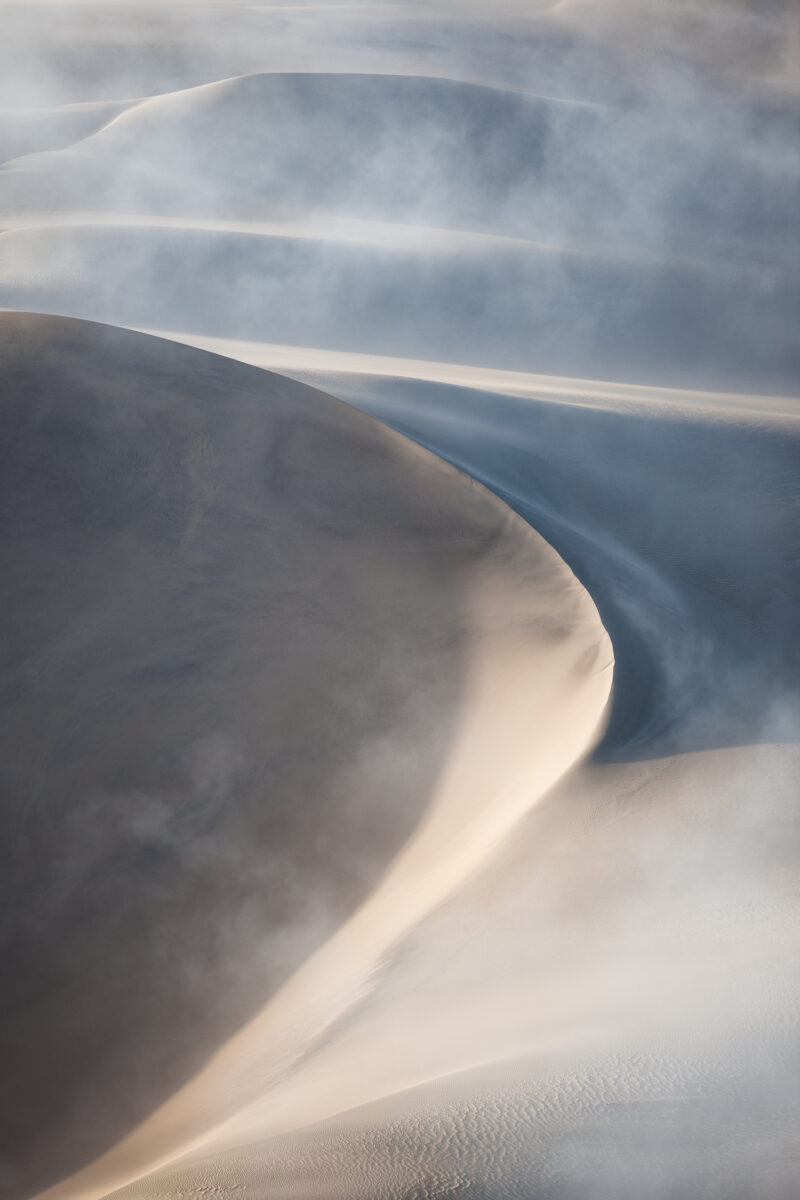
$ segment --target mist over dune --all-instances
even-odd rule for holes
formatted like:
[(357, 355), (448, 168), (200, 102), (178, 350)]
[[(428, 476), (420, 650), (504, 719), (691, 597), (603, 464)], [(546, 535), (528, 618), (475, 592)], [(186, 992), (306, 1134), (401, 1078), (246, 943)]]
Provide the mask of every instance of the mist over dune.
[(173, 1200), (242, 1194), (261, 1200), (798, 1200), (800, 1172), (800, 908), (798, 904), (800, 716), (800, 21), (790, 0), (457, 0), (274, 4), (265, 0), (0, 0), (0, 469), (3, 615), (0, 913), (0, 1192), (11, 1200)]
[[(310, 72), (248, 75), (142, 101), (69, 149), (11, 160), (0, 174), (0, 201), (5, 212), (0, 298), (7, 306), (51, 311), (119, 324), (392, 355), (672, 385), (793, 392), (799, 367), (791, 314), (800, 314), (797, 265), (798, 115), (751, 98), (644, 93), (610, 107), (426, 76)], [(412, 233), (422, 226), (431, 231), (421, 246)]]

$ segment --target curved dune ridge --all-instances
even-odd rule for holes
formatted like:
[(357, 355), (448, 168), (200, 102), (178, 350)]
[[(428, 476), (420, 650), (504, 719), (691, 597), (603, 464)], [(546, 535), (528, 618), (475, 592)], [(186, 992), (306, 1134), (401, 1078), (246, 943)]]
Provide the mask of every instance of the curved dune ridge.
[[(6, 314), (2, 319), (5, 486), (17, 520), (7, 540), (6, 610), (18, 633), (4, 670), (6, 735), (18, 747), (5, 785), (13, 801), (4, 915), (14, 973), (6, 980), (4, 1039), (24, 1081), (22, 1103), (8, 1125), (8, 1156), (24, 1178), (57, 1174), (121, 1135), (195, 1071), (238, 1022), (252, 1021), (178, 1096), (63, 1194), (103, 1194), (175, 1155), (264, 1093), (357, 999), (382, 956), (481, 863), (519, 818), (592, 745), (610, 687), (610, 646), (590, 600), (552, 549), (485, 491), (376, 422), (304, 386), (171, 343), (79, 322)], [(57, 1132), (39, 1125), (41, 1107), (59, 1115)], [(70, 1041), (62, 1030), (64, 995), (69, 995)]]
[(0, 1060), (0, 1194), (15, 1200), (206, 1200), (209, 1195), (294, 1200), (797, 1200), (800, 1175), (800, 809), (800, 342), (800, 23), (793, 0), (464, 0), (329, 2), (0, 0), (0, 391), (4, 644), (1, 666)]

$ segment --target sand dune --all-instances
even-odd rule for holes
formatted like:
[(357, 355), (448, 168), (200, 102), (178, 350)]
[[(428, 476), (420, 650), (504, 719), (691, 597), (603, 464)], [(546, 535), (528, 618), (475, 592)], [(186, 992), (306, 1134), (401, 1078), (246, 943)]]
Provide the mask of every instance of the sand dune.
[[(771, 709), (793, 692), (800, 667), (795, 648), (800, 634), (793, 599), (798, 586), (796, 557), (787, 541), (800, 526), (800, 496), (793, 482), (800, 460), (800, 404), (796, 398), (680, 391), (471, 368), (465, 365), (409, 361), (199, 338), (195, 344), (326, 387), (436, 452), (491, 488), (549, 539), (591, 592), (614, 642), (617, 657), (615, 710), (603, 751), (616, 756), (651, 754), (658, 743), (682, 750), (758, 737)], [(627, 503), (629, 488), (635, 488), (637, 504)]]
[[(37, 157), (39, 167), (58, 173), (62, 194), (84, 195), (87, 187), (103, 207), (114, 207), (114, 195), (124, 195), (138, 209), (190, 215), (219, 208), (244, 215), (313, 208), (346, 212), (358, 193), (358, 215), (419, 215), (421, 210), (455, 213), (465, 222), (501, 223), (504, 196), (540, 176), (545, 140), (563, 138), (562, 156), (578, 136), (582, 143), (602, 129), (600, 109), (452, 80), (402, 75), (306, 72), (246, 75), (140, 102), (68, 152)], [(2, 182), (32, 206), (25, 173), (16, 179), (13, 173)], [(166, 158), (173, 161), (168, 172), (161, 168)], [(113, 160), (114, 179), (106, 173)]]
[[(118, 209), (120, 202), (141, 213), (254, 217), (316, 210), (420, 222), (435, 213), (434, 225), (532, 236), (558, 232), (593, 242), (671, 246), (701, 253), (710, 246), (752, 256), (763, 237), (794, 250), (784, 233), (798, 225), (788, 201), (797, 182), (796, 115), (744, 96), (732, 102), (713, 95), (672, 104), (658, 92), (611, 106), (586, 105), (434, 76), (308, 72), (247, 75), (148, 99), (123, 112), (100, 131), (66, 151), (35, 156), (36, 173), (24, 159), (2, 174), (3, 206), (35, 211), (43, 205), (41, 173), (58, 179), (57, 205), (75, 209)], [(732, 118), (743, 141), (734, 147), (728, 138)], [(697, 174), (717, 184), (697, 195)]]
[[(409, 940), (396, 960), (389, 962), (357, 1018), (346, 1023), (263, 1102), (182, 1161), (121, 1192), (128, 1197), (173, 1194), (213, 1184), (273, 1196), (426, 1196), (460, 1189), (467, 1195), (628, 1195), (794, 1195), (799, 1094), (795, 1066), (798, 911), (793, 878), (798, 832), (794, 801), (797, 746), (707, 753), (639, 764), (587, 768), (558, 789), (487, 871)], [(752, 808), (753, 787), (762, 788), (765, 772), (771, 784), (760, 813)], [(421, 1027), (436, 1034), (420, 1040)]]
[[(284, 1071), (334, 1019), (391, 944), (451, 890), (592, 741), (610, 686), (610, 650), (594, 608), (567, 568), (535, 533), (481, 488), (370, 419), (298, 384), (164, 341), (81, 323), (7, 314), (2, 318), (7, 498), (17, 516), (6, 547), (5, 610), (17, 633), (4, 671), (6, 739), (17, 747), (4, 784), (10, 801), (3, 923), (13, 970), (4, 977), (4, 1054), (19, 1082), (4, 1124), (10, 1178), (45, 1181), (98, 1152), (166, 1096), (358, 905), (428, 813), (367, 907), (303, 968), (331, 980), (304, 992), (311, 1010), (279, 998), (290, 1019), (265, 1017), (263, 1072)], [(40, 889), (41, 861), (47, 862), (48, 889)]]
[(766, 87), (796, 92), (800, 81), (800, 18), (791, 0), (778, 0), (765, 11), (742, 0), (724, 4), (695, 4), (654, 7), (640, 0), (606, 0), (601, 5), (587, 0), (559, 0), (551, 13), (569, 28), (579, 28), (618, 47), (627, 44), (633, 51), (646, 44), (651, 55), (691, 55), (704, 67), (712, 66), (722, 74), (739, 81), (743, 75), (759, 80)]
[(718, 391), (796, 392), (798, 353), (791, 314), (800, 311), (796, 254), (798, 219), (793, 201), (800, 174), (794, 118), (749, 97), (668, 99), (658, 92), (614, 105), (586, 106), (436, 77), (311, 72), (248, 75), (144, 100), (71, 149), (17, 160), (0, 173), (1, 228), (0, 301), (5, 307), (58, 313), (127, 326), (172, 329), (198, 337), (224, 337), (514, 370)]
[(62, 149), (70, 146), (96, 132), (128, 107), (126, 102), (100, 102), (79, 103), (51, 108), (11, 109), (0, 110), (0, 163), (4, 164), (12, 159), (37, 153)]
[[(378, 406), (382, 389), (402, 386), (405, 381), (416, 381), (519, 399), (553, 401), (563, 405), (645, 416), (675, 415), (686, 420), (715, 421), (774, 426), (796, 425), (800, 418), (796, 396), (772, 396), (679, 389), (513, 371), (475, 366), (464, 363), (447, 363), (306, 347), (202, 336), (163, 330), (139, 330), (283, 374), (336, 393), (341, 392), (357, 405), (360, 398), (371, 396)], [(455, 409), (459, 394), (450, 393)]]
[(481, 240), (442, 239), (434, 252), (425, 247), (425, 237), (390, 236), (380, 245), (369, 233), (347, 237), (263, 236), (161, 225), (58, 227), (10, 230), (1, 235), (0, 300), (6, 307), (52, 312), (138, 328), (163, 328), (197, 336), (226, 337), (405, 358), (458, 362), (484, 367), (682, 387), (793, 393), (799, 355), (793, 327), (782, 319), (798, 302), (797, 277), (769, 268), (750, 270), (743, 285), (741, 271), (576, 253)]
[(591, 102), (624, 92), (631, 82), (621, 57), (609, 73), (609, 48), (597, 49), (548, 16), (553, 2), (497, 3), (488, 13), (483, 4), (462, 4), (372, 3), (240, 3), (229, 0), (201, 0), (190, 9), (174, 4), (101, 2), (89, 8), (72, 0), (4, 0), (5, 36), (0, 57), (3, 102), (15, 106), (31, 103), (117, 99), (163, 93), (258, 71), (420, 73), (548, 93)]
[[(561, 254), (613, 260), (627, 257), (640, 264), (649, 262), (647, 254), (638, 248), (626, 255), (623, 247), (611, 248), (603, 244), (589, 245), (537, 241), (519, 237), (405, 223), (311, 214), (301, 219), (249, 220), (231, 220), (218, 217), (196, 217), (114, 212), (60, 212), (55, 215), (20, 213), (7, 213), (4, 217), (5, 232), (73, 228), (126, 228), (196, 230), (212, 233), (231, 233), (257, 237), (278, 237), (349, 243), (399, 249), (424, 249), (433, 254), (455, 250), (476, 254), (486, 250), (515, 252), (530, 249)], [(692, 257), (683, 266), (719, 270), (719, 264), (706, 264)], [(732, 262), (728, 268), (735, 273), (738, 265)], [(740, 277), (745, 273), (739, 266)]]
[(798, 1200), (798, 1069), (800, 636), (800, 374), (798, 25), (791, 4), (725, 0), (536, 0), (322, 3), (0, 1), (0, 387), (6, 647), (0, 668), (3, 731), (0, 1022), (4, 1076), (0, 1192), (11, 1200), (176, 1200), (245, 1193), (257, 1200)]

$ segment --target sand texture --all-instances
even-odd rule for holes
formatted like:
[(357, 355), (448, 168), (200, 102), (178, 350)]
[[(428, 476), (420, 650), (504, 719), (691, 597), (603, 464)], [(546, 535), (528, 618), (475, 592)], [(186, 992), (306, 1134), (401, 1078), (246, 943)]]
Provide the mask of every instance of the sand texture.
[(800, 1200), (800, 55), (800, 20), (792, 0), (455, 0), (279, 4), (233, 0), (0, 0), (0, 486), (3, 502), (0, 819), (0, 1195), (26, 1200)]

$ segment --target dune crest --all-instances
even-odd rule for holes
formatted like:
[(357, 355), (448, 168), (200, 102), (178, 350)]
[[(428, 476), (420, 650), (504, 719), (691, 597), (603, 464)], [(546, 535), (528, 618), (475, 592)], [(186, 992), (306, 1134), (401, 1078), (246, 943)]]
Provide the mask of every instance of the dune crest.
[[(21, 622), (16, 657), (5, 665), (5, 726), (20, 748), (5, 783), (17, 806), (9, 852), (5, 928), (18, 969), (4, 981), (6, 1051), (53, 1106), (72, 1109), (60, 1126), (68, 1145), (42, 1137), (23, 1105), (9, 1127), (9, 1158), (23, 1170), (53, 1170), (134, 1124), (179, 1091), (140, 1131), (59, 1192), (103, 1194), (167, 1160), (259, 1099), (356, 1000), (385, 953), (477, 869), (513, 826), (597, 738), (611, 683), (611, 649), (593, 604), (564, 563), (537, 534), (480, 486), (360, 412), (298, 383), (164, 340), (76, 321), (7, 313), (1, 319), (7, 490), (19, 517), (8, 538), (7, 610)], [(52, 972), (50, 1005), (71, 995), (73, 1039), (65, 1045), (47, 1004), (29, 1013), (23, 998), (39, 974)], [(45, 860), (56, 887), (39, 890), (36, 863)], [(216, 1050), (248, 1018), (254, 1022), (217, 1055)], [(144, 993), (124, 986), (127, 970), (143, 981)], [(46, 586), (55, 563), (59, 587)]]

